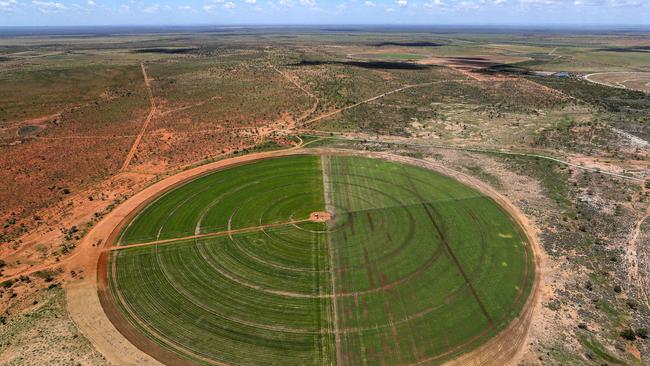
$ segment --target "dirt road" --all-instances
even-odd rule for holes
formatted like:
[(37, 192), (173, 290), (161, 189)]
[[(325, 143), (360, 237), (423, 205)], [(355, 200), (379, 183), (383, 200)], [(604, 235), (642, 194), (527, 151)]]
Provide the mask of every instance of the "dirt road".
[[(650, 292), (643, 276), (639, 272), (638, 238), (641, 233), (642, 224), (650, 217), (650, 205), (648, 205), (643, 215), (635, 224), (631, 233), (627, 244), (625, 256), (628, 263), (628, 280), (630, 284), (634, 284), (638, 292), (639, 297), (648, 308), (650, 308)], [(644, 193), (648, 192), (648, 189), (644, 187), (643, 190)]]
[(414, 88), (432, 85), (438, 83), (458, 81), (459, 80), (446, 80), (444, 81), (436, 81), (424, 83), (410, 85), (406, 85), (401, 87), (375, 96), (353, 104), (347, 106), (342, 108), (327, 112), (316, 117), (308, 120), (301, 124), (295, 127), (301, 127), (308, 124), (313, 123), (345, 111), (387, 96), (396, 93), (409, 89)]
[(303, 86), (296, 80), (292, 77), (283, 72), (274, 65), (269, 60), (269, 67), (281, 75), (307, 95), (314, 101), (311, 107), (307, 110), (296, 120), (296, 124), (300, 123), (307, 118), (316, 111), (320, 102), (319, 98)]
[(148, 77), (144, 63), (141, 63), (141, 67), (145, 83), (150, 104), (150, 111), (146, 117), (141, 129), (136, 138), (121, 168), (121, 171), (125, 171), (128, 167), (130, 163), (133, 158), (150, 122), (155, 114), (157, 110), (149, 78)]

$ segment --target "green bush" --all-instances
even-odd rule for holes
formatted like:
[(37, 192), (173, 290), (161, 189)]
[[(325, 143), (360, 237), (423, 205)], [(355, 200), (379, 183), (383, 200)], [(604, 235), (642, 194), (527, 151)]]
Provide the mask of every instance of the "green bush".
[(625, 339), (632, 341), (636, 339), (636, 332), (630, 328), (624, 329), (626, 330), (621, 331), (620, 336)]

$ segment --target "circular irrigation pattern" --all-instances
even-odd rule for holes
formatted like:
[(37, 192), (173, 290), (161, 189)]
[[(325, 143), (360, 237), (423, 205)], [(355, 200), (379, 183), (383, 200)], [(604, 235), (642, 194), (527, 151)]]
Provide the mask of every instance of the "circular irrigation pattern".
[(126, 226), (100, 266), (108, 285), (102, 304), (113, 323), (135, 345), (165, 363), (280, 365), (328, 364), (440, 364), (483, 345), (521, 314), (533, 285), (535, 267), (532, 248), (519, 224), (493, 199), (449, 177), (419, 167), (376, 159), (337, 155), (293, 155), (234, 166), (197, 178), (166, 193), (142, 209)]

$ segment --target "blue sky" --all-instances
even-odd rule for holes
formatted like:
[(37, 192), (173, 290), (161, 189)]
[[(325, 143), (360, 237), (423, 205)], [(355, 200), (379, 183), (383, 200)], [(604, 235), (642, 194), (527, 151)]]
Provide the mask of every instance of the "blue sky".
[(396, 24), (527, 25), (650, 25), (650, 0), (0, 0), (0, 26), (91, 25), (190, 25), (207, 24), (211, 25), (232, 24)]

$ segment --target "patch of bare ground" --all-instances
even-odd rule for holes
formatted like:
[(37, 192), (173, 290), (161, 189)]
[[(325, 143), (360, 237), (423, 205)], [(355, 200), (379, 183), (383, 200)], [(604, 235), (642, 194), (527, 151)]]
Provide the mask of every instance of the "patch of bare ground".
[[(0, 141), (8, 141), (10, 144), (15, 142), (25, 135), (31, 134), (46, 128), (49, 122), (56, 120), (61, 116), (61, 112), (56, 114), (48, 115), (24, 120), (4, 123), (0, 129)], [(23, 133), (26, 129), (30, 132), (27, 134)]]
[(645, 158), (645, 154), (641, 153), (637, 159), (630, 157), (626, 159), (614, 158), (606, 156), (601, 157), (597, 156), (578, 155), (576, 154), (569, 156), (567, 160), (572, 163), (583, 167), (622, 174), (635, 173), (640, 176), (644, 176), (648, 177), (648, 172), (650, 172), (650, 159)]
[(0, 181), (2, 182), (0, 192), (0, 220), (4, 221), (12, 217), (22, 222), (2, 230), (8, 233), (19, 233), (27, 230), (21, 228), (21, 224), (28, 228), (38, 223), (37, 210), (60, 203), (71, 193), (93, 184), (117, 170), (119, 163), (113, 156), (126, 148), (128, 142), (123, 139), (108, 139), (99, 144), (92, 140), (78, 140), (73, 143), (65, 140), (30, 140), (15, 146), (0, 147)]
[(95, 350), (81, 334), (68, 315), (65, 306), (65, 297), (63, 291), (59, 287), (47, 290), (41, 290), (24, 297), (9, 309), (9, 314), (3, 315), (5, 324), (0, 327), (0, 364), (9, 366), (18, 365), (73, 365), (101, 366), (110, 364), (100, 353)]
[[(650, 242), (643, 231), (644, 226), (646, 222), (650, 221), (650, 204), (641, 214), (640, 218), (635, 222), (629, 235), (624, 255), (628, 268), (628, 281), (636, 288), (637, 296), (646, 307), (650, 310), (650, 280), (648, 277), (650, 274), (649, 262), (647, 260), (647, 246)], [(648, 196), (650, 190), (644, 186), (642, 189), (643, 195)]]
[(419, 64), (426, 65), (435, 65), (446, 66), (472, 79), (479, 81), (492, 81), (517, 80), (517, 78), (503, 75), (488, 75), (477, 71), (496, 65), (521, 62), (531, 59), (527, 57), (522, 57), (498, 55), (479, 55), (470, 57), (449, 57), (433, 56), (416, 62)]
[(29, 275), (39, 270), (51, 268), (62, 268), (66, 270), (61, 277), (66, 280), (74, 276), (68, 271), (75, 271), (75, 275), (83, 275), (83, 269), (74, 267), (75, 259), (83, 255), (74, 249), (78, 244), (80, 238), (107, 212), (126, 197), (145, 186), (151, 177), (140, 174), (124, 173), (104, 181), (97, 185), (79, 192), (71, 193), (68, 197), (49, 208), (37, 212), (39, 219), (31, 230), (19, 239), (8, 245), (0, 246), (0, 256), (5, 261), (6, 265), (0, 275), (0, 281), (15, 278), (21, 275)]

